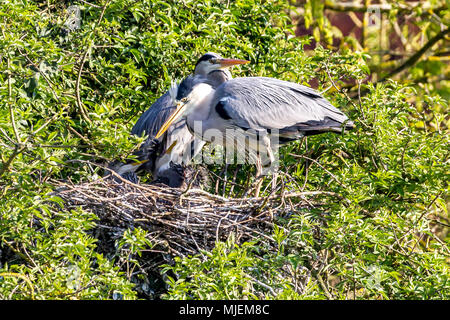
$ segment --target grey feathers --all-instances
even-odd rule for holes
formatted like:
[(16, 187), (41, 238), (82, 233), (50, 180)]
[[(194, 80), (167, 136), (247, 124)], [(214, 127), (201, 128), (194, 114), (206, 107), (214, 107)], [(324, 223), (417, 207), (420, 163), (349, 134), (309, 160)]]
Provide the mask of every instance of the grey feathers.
[(339, 131), (343, 123), (347, 123), (347, 129), (352, 126), (347, 117), (327, 100), (318, 94), (314, 89), (294, 83), (271, 78), (259, 77), (249, 77), (245, 78), (236, 78), (224, 83), (217, 88), (212, 102), (219, 117), (241, 128), (251, 128), (257, 130), (263, 129), (268, 130), (279, 129), (281, 134), (298, 134), (307, 132), (316, 133), (328, 131)]
[[(152, 137), (155, 136), (158, 131), (174, 110), (175, 110), (176, 106), (171, 95), (172, 89), (171, 89), (153, 103), (149, 109), (145, 111), (143, 115), (138, 120), (132, 129), (131, 133), (140, 136), (148, 135)], [(183, 80), (177, 87), (176, 96), (176, 100), (179, 100), (188, 95), (189, 93), (196, 84), (206, 80), (206, 78), (199, 76), (194, 76), (190, 75)]]
[(174, 108), (169, 92), (166, 92), (165, 94), (155, 101), (149, 109), (144, 112), (144, 113), (138, 120), (130, 132), (134, 135), (141, 136), (148, 135), (154, 137), (158, 131), (163, 124), (170, 115)]

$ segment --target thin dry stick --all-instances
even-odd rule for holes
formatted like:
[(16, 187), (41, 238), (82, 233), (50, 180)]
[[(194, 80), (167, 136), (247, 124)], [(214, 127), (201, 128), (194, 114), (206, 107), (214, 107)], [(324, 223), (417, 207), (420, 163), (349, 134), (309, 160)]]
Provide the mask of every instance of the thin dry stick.
[(79, 1), (84, 3), (90, 6), (97, 8), (99, 8), (99, 9), (103, 7), (96, 5), (84, 0), (79, 0)]
[(84, 120), (88, 122), (88, 123), (92, 123), (91, 119), (88, 116), (83, 103), (81, 100), (80, 93), (80, 87), (81, 75), (86, 58), (90, 48), (90, 46), (84, 53), (81, 59), (77, 76), (76, 85), (76, 99), (77, 105)]
[(238, 171), (241, 165), (239, 164), (238, 164), (235, 169), (233, 175), (233, 177), (230, 188), (228, 195), (229, 198), (233, 193), (234, 189), (237, 176)]

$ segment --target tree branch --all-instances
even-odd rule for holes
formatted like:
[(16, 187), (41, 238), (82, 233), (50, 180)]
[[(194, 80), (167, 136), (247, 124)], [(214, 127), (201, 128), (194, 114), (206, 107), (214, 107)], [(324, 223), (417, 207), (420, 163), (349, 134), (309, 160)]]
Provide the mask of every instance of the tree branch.
[[(427, 42), (422, 48), (393, 70), (387, 75), (382, 78), (375, 83), (374, 84), (385, 82), (389, 78), (391, 78), (397, 74), (401, 72), (407, 68), (412, 67), (425, 53), (428, 50), (439, 41), (445, 38), (450, 32), (450, 28), (448, 28), (443, 31), (439, 33), (429, 40)], [(365, 96), (368, 92), (368, 88), (360, 91), (360, 96)], [(352, 91), (350, 97), (353, 98), (359, 93)], [(350, 89), (354, 87), (354, 84), (344, 88)]]
[(394, 6), (390, 4), (385, 3), (381, 4), (365, 5), (356, 4), (352, 2), (342, 2), (342, 3), (330, 1), (325, 1), (324, 8), (330, 10), (340, 12), (357, 12), (364, 13), (373, 10), (378, 11), (382, 13), (387, 13), (394, 9), (398, 9), (399, 13), (411, 11), (419, 7), (423, 10), (424, 14), (431, 14), (427, 11), (431, 10), (438, 11), (444, 10), (445, 6), (436, 8), (432, 8), (431, 4), (427, 3), (417, 2), (408, 3), (407, 5), (399, 3)]
[(77, 105), (83, 118), (88, 122), (91, 123), (91, 121), (86, 112), (84, 105), (81, 100), (80, 93), (80, 85), (81, 75), (86, 58), (89, 51), (89, 47), (84, 53), (81, 60), (77, 76), (75, 92), (76, 94), (76, 99)]
[(446, 35), (450, 33), (450, 28), (448, 28), (443, 31), (439, 33), (429, 40), (428, 41), (422, 48), (409, 58), (402, 64), (393, 70), (386, 76), (382, 78), (379, 82), (385, 81), (388, 78), (390, 78), (396, 74), (399, 73), (405, 69), (412, 66), (421, 58), (424, 53), (440, 40), (444, 38)]

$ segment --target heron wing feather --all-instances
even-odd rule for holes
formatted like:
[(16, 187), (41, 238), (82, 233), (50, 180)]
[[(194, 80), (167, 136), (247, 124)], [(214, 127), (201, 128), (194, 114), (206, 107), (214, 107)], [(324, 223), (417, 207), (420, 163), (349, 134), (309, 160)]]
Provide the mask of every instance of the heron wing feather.
[(294, 83), (271, 78), (259, 77), (249, 77), (245, 78), (236, 78), (225, 83), (218, 87), (212, 102), (214, 106), (220, 105), (221, 115), (217, 115), (225, 120), (224, 113), (228, 116), (233, 124), (242, 128), (259, 130), (263, 129), (270, 130), (277, 129), (286, 134), (297, 131), (336, 131), (335, 128), (340, 126), (348, 120), (347, 116), (319, 94), (314, 89)]

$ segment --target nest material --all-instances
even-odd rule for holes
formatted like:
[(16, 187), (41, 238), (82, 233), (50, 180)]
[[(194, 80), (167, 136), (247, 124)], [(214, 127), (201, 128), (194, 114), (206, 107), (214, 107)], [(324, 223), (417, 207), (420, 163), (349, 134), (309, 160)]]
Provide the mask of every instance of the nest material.
[(101, 224), (120, 229), (140, 227), (147, 231), (156, 251), (173, 255), (179, 255), (184, 256), (197, 253), (202, 249), (209, 250), (213, 248), (217, 240), (225, 240), (232, 232), (237, 241), (244, 241), (256, 238), (273, 242), (270, 236), (273, 217), (293, 211), (291, 199), (296, 198), (296, 207), (306, 204), (302, 198), (307, 194), (314, 194), (314, 192), (294, 193), (240, 199), (217, 196), (200, 189), (187, 189), (172, 188), (161, 185), (138, 185), (125, 180), (118, 182), (111, 179), (101, 179), (92, 182), (75, 185), (66, 183), (59, 183), (57, 195), (66, 201), (66, 209), (72, 209), (80, 206), (85, 210), (95, 213), (100, 219)]

